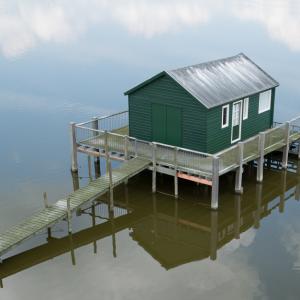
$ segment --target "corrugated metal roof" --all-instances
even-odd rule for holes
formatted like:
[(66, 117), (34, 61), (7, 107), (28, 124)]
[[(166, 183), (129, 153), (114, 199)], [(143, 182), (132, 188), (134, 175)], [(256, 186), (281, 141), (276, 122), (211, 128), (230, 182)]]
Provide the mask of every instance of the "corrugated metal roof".
[(195, 65), (165, 72), (170, 76), (204, 105), (208, 108), (215, 107), (227, 103), (236, 99), (240, 99), (259, 92), (278, 86), (280, 84), (247, 57), (242, 52), (236, 56)]

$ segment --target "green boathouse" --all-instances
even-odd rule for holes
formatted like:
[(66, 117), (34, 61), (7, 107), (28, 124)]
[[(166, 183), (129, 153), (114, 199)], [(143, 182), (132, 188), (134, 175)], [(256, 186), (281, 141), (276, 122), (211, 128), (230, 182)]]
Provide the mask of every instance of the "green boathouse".
[(273, 123), (275, 95), (275, 89), (280, 84), (242, 53), (235, 56), (227, 58), (168, 71), (164, 71), (145, 81), (126, 92), (129, 104), (129, 136), (148, 141), (153, 141), (182, 147), (208, 153), (214, 153), (229, 147), (235, 143), (255, 135), (271, 127)]

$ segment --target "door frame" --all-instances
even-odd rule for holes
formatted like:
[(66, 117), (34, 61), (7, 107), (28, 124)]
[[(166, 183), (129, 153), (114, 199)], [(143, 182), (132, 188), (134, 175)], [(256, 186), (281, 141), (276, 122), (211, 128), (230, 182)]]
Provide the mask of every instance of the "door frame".
[[(231, 120), (232, 118), (231, 127), (231, 144), (235, 143), (236, 142), (241, 140), (242, 124), (243, 104), (243, 100), (241, 100), (234, 102), (232, 105), (232, 116)], [(233, 115), (234, 109), (234, 105), (238, 103), (240, 103), (240, 116), (239, 121), (240, 119), (239, 130), (239, 135), (237, 139), (233, 140), (233, 126), (234, 128), (233, 123), (234, 120)]]

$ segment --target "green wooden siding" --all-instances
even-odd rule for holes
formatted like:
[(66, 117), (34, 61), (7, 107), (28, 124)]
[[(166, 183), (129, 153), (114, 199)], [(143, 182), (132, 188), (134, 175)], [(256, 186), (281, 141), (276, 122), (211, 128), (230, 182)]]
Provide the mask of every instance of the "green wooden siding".
[[(231, 140), (232, 114), (232, 109), (234, 100), (229, 106), (229, 126), (225, 128), (221, 129), (222, 106), (216, 107), (212, 109), (208, 110), (207, 115), (207, 151), (210, 153), (215, 153), (231, 146), (232, 145)], [(272, 89), (272, 95), (271, 108), (270, 110), (260, 114), (258, 114), (259, 98), (259, 94), (256, 94), (249, 97), (249, 104), (248, 119), (242, 121), (242, 128), (241, 141), (251, 137), (256, 134), (271, 127), (273, 123), (274, 106), (275, 96), (275, 89)]]
[[(232, 110), (233, 102), (229, 103), (229, 126), (225, 128), (221, 127), (222, 115), (222, 105), (211, 109), (207, 109), (167, 74), (161, 76), (129, 94), (129, 135), (147, 141), (155, 141), (177, 145), (194, 150), (211, 153), (215, 153), (231, 146), (232, 114)], [(242, 125), (241, 140), (244, 140), (272, 126), (273, 121), (275, 94), (275, 87), (272, 91), (272, 96), (271, 109), (258, 115), (259, 93), (249, 97), (249, 103), (248, 120), (242, 120)], [(169, 134), (167, 129), (162, 124), (168, 121), (160, 121), (155, 119), (163, 118), (161, 115), (153, 116), (153, 108), (156, 105), (163, 107), (161, 114), (166, 118), (168, 108), (181, 113), (174, 113), (173, 118), (170, 122), (174, 131)], [(180, 133), (176, 134), (180, 127)], [(153, 126), (153, 122), (158, 124)], [(181, 138), (181, 143), (177, 142)], [(165, 126), (169, 127), (169, 123)]]
[[(171, 78), (167, 75), (163, 75), (152, 82), (129, 95), (129, 132), (130, 136), (149, 141), (154, 141), (152, 129), (152, 104), (158, 104), (168, 106), (172, 111), (172, 106), (175, 111), (181, 110), (181, 117), (173, 113), (174, 122), (178, 125), (179, 121), (181, 124), (181, 146), (187, 148), (200, 151), (206, 151), (206, 108)], [(171, 132), (168, 136), (168, 141), (173, 138), (177, 139), (175, 132)], [(165, 143), (168, 142), (166, 138)]]

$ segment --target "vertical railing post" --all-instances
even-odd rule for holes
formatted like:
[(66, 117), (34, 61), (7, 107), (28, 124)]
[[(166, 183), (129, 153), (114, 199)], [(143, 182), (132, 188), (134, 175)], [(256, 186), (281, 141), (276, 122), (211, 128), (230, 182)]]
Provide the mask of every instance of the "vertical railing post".
[(128, 152), (129, 142), (129, 138), (126, 134), (126, 136), (124, 136), (124, 159), (127, 160), (128, 160), (129, 157)]
[(212, 183), (211, 202), (211, 208), (214, 209), (218, 209), (219, 191), (219, 157), (215, 156), (214, 155), (212, 162)]
[(70, 125), (70, 131), (71, 145), (72, 149), (71, 162), (71, 168), (72, 172), (76, 172), (78, 171), (77, 154), (77, 150), (76, 133), (76, 124), (73, 122), (71, 122)]
[(257, 182), (262, 182), (263, 180), (263, 175), (264, 161), (264, 157), (265, 139), (265, 133), (263, 132), (262, 131), (259, 135), (259, 157), (257, 161)]
[[(43, 194), (44, 206), (45, 208), (49, 208), (50, 206), (48, 202), (48, 199), (47, 194), (45, 191)], [(52, 234), (51, 231), (51, 227), (48, 227), (47, 230), (48, 239), (50, 239)]]
[(288, 161), (289, 148), (290, 132), (290, 122), (286, 122), (285, 125), (285, 145), (283, 149), (282, 166), (283, 169), (287, 169)]
[(177, 199), (178, 197), (178, 172), (177, 174), (178, 170), (178, 163), (177, 159), (178, 155), (178, 148), (176, 147), (174, 147), (174, 194)]
[[(98, 119), (97, 117), (93, 117), (92, 120), (92, 129), (94, 130), (93, 132), (93, 136), (96, 137), (97, 137), (98, 133), (97, 131), (99, 128), (98, 123)], [(96, 157), (95, 160), (98, 164), (100, 161), (100, 157)], [(99, 152), (99, 149), (98, 148), (94, 148), (95, 151), (98, 152)], [(96, 143), (96, 140), (95, 141)]]
[(152, 176), (152, 192), (155, 193), (156, 191), (156, 173), (157, 169), (156, 164), (156, 155), (157, 145), (154, 143), (152, 143), (152, 163), (153, 167)]
[(104, 135), (104, 146), (106, 161), (106, 173), (108, 172), (109, 166), (109, 153), (108, 138), (108, 134), (107, 130), (105, 130)]
[(109, 190), (110, 198), (109, 196), (110, 206), (110, 210), (112, 211), (114, 207), (113, 190), (113, 183), (112, 170), (111, 159), (108, 159), (108, 164), (109, 180)]
[(242, 194), (243, 192), (242, 182), (243, 166), (244, 147), (244, 143), (243, 142), (239, 142), (238, 145), (238, 163), (239, 167), (236, 169), (235, 182), (235, 192), (238, 194)]
[(139, 156), (138, 155), (137, 146), (137, 139), (135, 139), (134, 142), (134, 147), (135, 151), (134, 149), (135, 153), (135, 157)]

